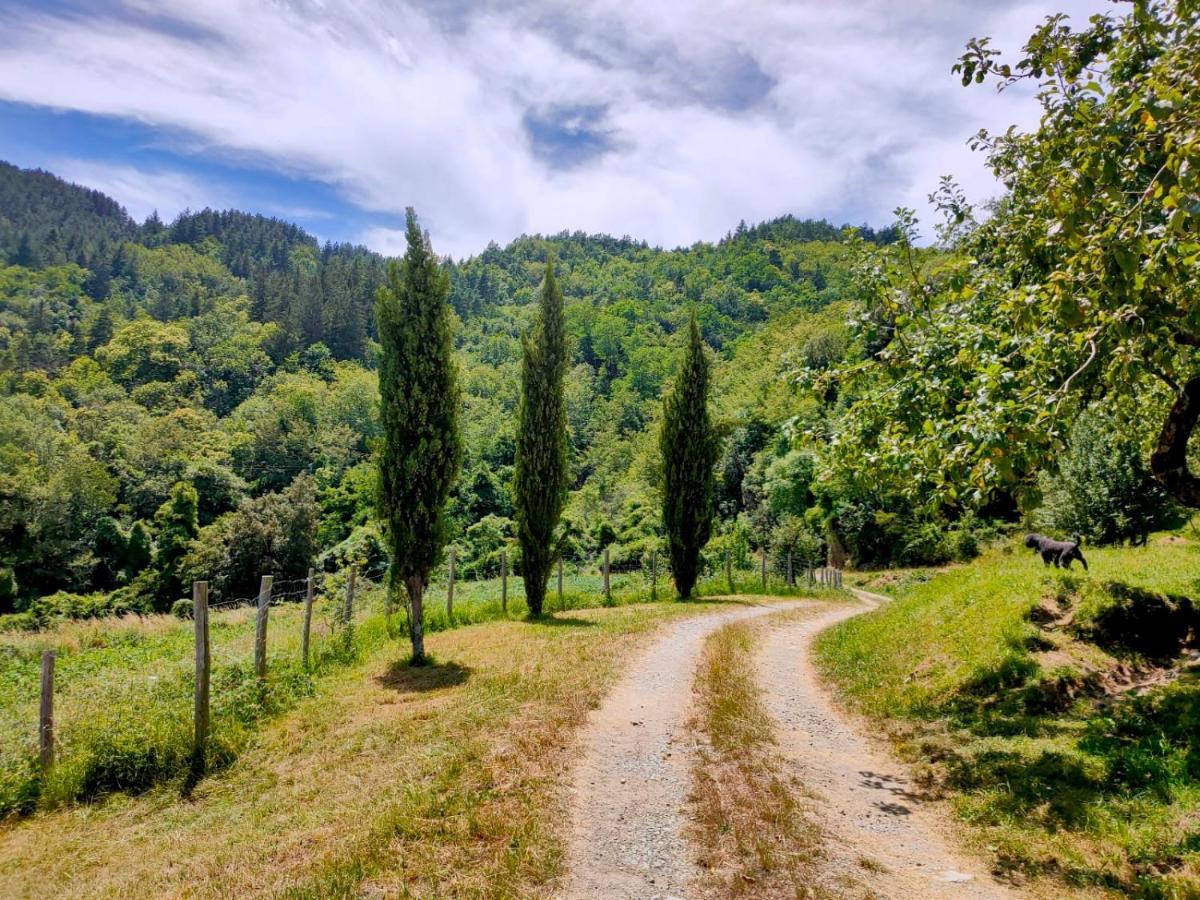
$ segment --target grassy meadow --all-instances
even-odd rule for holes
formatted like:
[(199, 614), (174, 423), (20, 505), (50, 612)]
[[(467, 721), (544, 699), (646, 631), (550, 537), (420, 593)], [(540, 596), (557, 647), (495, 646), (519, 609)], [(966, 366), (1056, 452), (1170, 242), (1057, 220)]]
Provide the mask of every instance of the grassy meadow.
[(990, 550), (974, 563), (940, 570), (877, 573), (861, 579), (863, 587), (893, 596), (895, 601), (824, 633), (817, 644), (819, 663), (855, 709), (888, 726), (903, 755), (919, 764), (930, 785), (945, 792), (999, 867), (1016, 880), (1045, 877), (1076, 889), (1144, 897), (1200, 896), (1200, 761), (1195, 750), (1200, 718), (1200, 679), (1193, 667), (1195, 634), (1200, 631), (1200, 542), (1182, 533), (1156, 535), (1145, 548), (1084, 548), (1092, 570), (1049, 571), (1032, 552), (1014, 543)]

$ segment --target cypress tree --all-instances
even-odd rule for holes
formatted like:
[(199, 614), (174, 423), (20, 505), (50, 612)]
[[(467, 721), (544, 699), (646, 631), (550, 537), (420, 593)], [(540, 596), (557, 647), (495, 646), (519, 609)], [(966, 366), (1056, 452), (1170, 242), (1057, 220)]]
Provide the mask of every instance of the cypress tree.
[(452, 338), (448, 302), (449, 284), (411, 208), (407, 210), (407, 252), (400, 264), (391, 262), (386, 283), (376, 293), (376, 319), (381, 348), (379, 368), (380, 410), (383, 435), (378, 455), (377, 511), (390, 552), (389, 589), (394, 594), (404, 585), (414, 666), (425, 662), (423, 642), (423, 593), (446, 542), (445, 504), (461, 465), (462, 445), (457, 419), (460, 398), (452, 352)]
[(552, 263), (548, 261), (540, 299), (539, 320), (532, 336), (522, 340), (521, 394), (518, 412), (514, 485), (516, 518), (522, 553), (521, 562), (527, 601), (531, 616), (541, 616), (548, 581), (556, 555), (554, 539), (567, 492), (567, 423), (563, 384), (567, 363), (567, 354), (562, 295), (556, 284)]
[(662, 466), (663, 522), (668, 540), (672, 573), (678, 595), (682, 600), (690, 597), (698, 575), (699, 553), (709, 539), (714, 511), (714, 475), (718, 446), (708, 407), (709, 365), (694, 312), (690, 318), (688, 341), (683, 364), (665, 401), (663, 421), (659, 440)]
[(151, 565), (153, 558), (153, 544), (149, 530), (145, 523), (139, 520), (133, 525), (127, 540), (125, 553), (122, 560), (122, 567), (126, 580), (131, 580)]

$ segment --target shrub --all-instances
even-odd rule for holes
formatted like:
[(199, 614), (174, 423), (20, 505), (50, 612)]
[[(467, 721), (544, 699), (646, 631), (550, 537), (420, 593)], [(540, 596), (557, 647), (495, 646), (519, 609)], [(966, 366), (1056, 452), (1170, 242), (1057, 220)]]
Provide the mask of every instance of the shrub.
[(1043, 506), (1034, 515), (1035, 527), (1053, 533), (1067, 534), (1078, 531), (1094, 543), (1144, 542), (1150, 531), (1168, 524), (1176, 514), (1172, 503), (1149, 471), (1144, 452), (1129, 415), (1097, 404), (1084, 411), (1074, 423), (1057, 473), (1041, 472), (1038, 478), (1043, 495)]
[(358, 565), (360, 574), (374, 581), (380, 581), (386, 574), (389, 562), (386, 548), (376, 524), (372, 523), (355, 527), (345, 539), (323, 553), (318, 560), (319, 567), (327, 572), (347, 569), (352, 564)]
[(283, 491), (264, 495), (245, 502), (234, 512), (226, 514), (201, 530), (197, 539), (192, 542), (181, 567), (182, 583), (197, 580), (209, 580), (215, 593), (224, 597), (253, 596), (257, 591), (261, 574), (270, 573), (281, 579), (305, 578), (315, 554), (315, 539), (318, 514), (314, 482), (309, 475), (300, 475)]
[(177, 600), (172, 604), (171, 613), (174, 617), (181, 619), (191, 619), (194, 613), (193, 600), (182, 598)]
[(786, 559), (789, 551), (792, 555), (794, 569), (802, 566), (821, 565), (825, 557), (825, 543), (821, 536), (812, 530), (805, 519), (795, 516), (784, 516), (772, 533), (771, 542), (776, 568), (780, 571), (786, 571)]
[(922, 522), (914, 524), (902, 532), (900, 549), (895, 562), (904, 566), (935, 565), (947, 562), (951, 558), (950, 547), (945, 530), (935, 522)]

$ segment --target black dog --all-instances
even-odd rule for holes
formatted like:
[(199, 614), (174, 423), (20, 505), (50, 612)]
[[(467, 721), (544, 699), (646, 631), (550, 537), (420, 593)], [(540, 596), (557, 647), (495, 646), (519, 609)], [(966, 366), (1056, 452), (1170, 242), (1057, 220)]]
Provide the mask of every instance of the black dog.
[(1025, 540), (1025, 546), (1034, 550), (1040, 554), (1046, 567), (1053, 563), (1056, 567), (1069, 568), (1073, 560), (1078, 560), (1086, 571), (1088, 567), (1087, 562), (1080, 550), (1081, 536), (1077, 533), (1073, 533), (1071, 541), (1058, 541), (1039, 534), (1028, 534)]

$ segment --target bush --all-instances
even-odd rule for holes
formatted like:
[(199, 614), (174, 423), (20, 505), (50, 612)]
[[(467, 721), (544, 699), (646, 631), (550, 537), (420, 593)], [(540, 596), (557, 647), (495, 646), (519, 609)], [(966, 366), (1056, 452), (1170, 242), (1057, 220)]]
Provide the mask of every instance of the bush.
[(1172, 503), (1149, 471), (1141, 443), (1134, 429), (1135, 419), (1126, 413), (1095, 404), (1083, 412), (1074, 423), (1057, 473), (1043, 472), (1038, 475), (1044, 505), (1034, 515), (1034, 525), (1041, 530), (1059, 534), (1082, 533), (1093, 543), (1144, 542), (1152, 530), (1166, 526), (1177, 515)]
[(821, 536), (812, 530), (805, 519), (795, 516), (784, 516), (772, 533), (771, 544), (776, 567), (781, 573), (786, 571), (788, 552), (792, 555), (794, 570), (804, 566), (818, 566), (823, 564), (825, 557), (825, 543)]
[(902, 532), (900, 548), (895, 561), (903, 566), (935, 565), (947, 562), (951, 559), (950, 545), (945, 530), (939, 525), (933, 522), (915, 523)]
[(327, 572), (345, 570), (352, 564), (357, 565), (361, 574), (373, 581), (380, 581), (386, 575), (389, 563), (387, 548), (383, 541), (376, 524), (372, 522), (354, 528), (345, 539), (324, 552), (318, 559), (318, 567)]
[(224, 515), (201, 530), (196, 540), (192, 542), (180, 568), (183, 584), (197, 580), (209, 580), (213, 587), (213, 592), (225, 598), (255, 596), (261, 574), (271, 573), (281, 580), (304, 578), (316, 551), (315, 542), (318, 513), (314, 482), (309, 475), (300, 475), (283, 491), (264, 495), (245, 502), (235, 511)]
[(94, 619), (112, 615), (143, 614), (151, 611), (148, 601), (127, 590), (123, 589), (111, 593), (75, 594), (63, 591), (35, 599), (29, 605), (27, 613), (40, 627), (44, 627), (53, 619)]
[(175, 617), (181, 619), (191, 619), (194, 613), (193, 600), (182, 598), (175, 601), (171, 607), (171, 614)]

